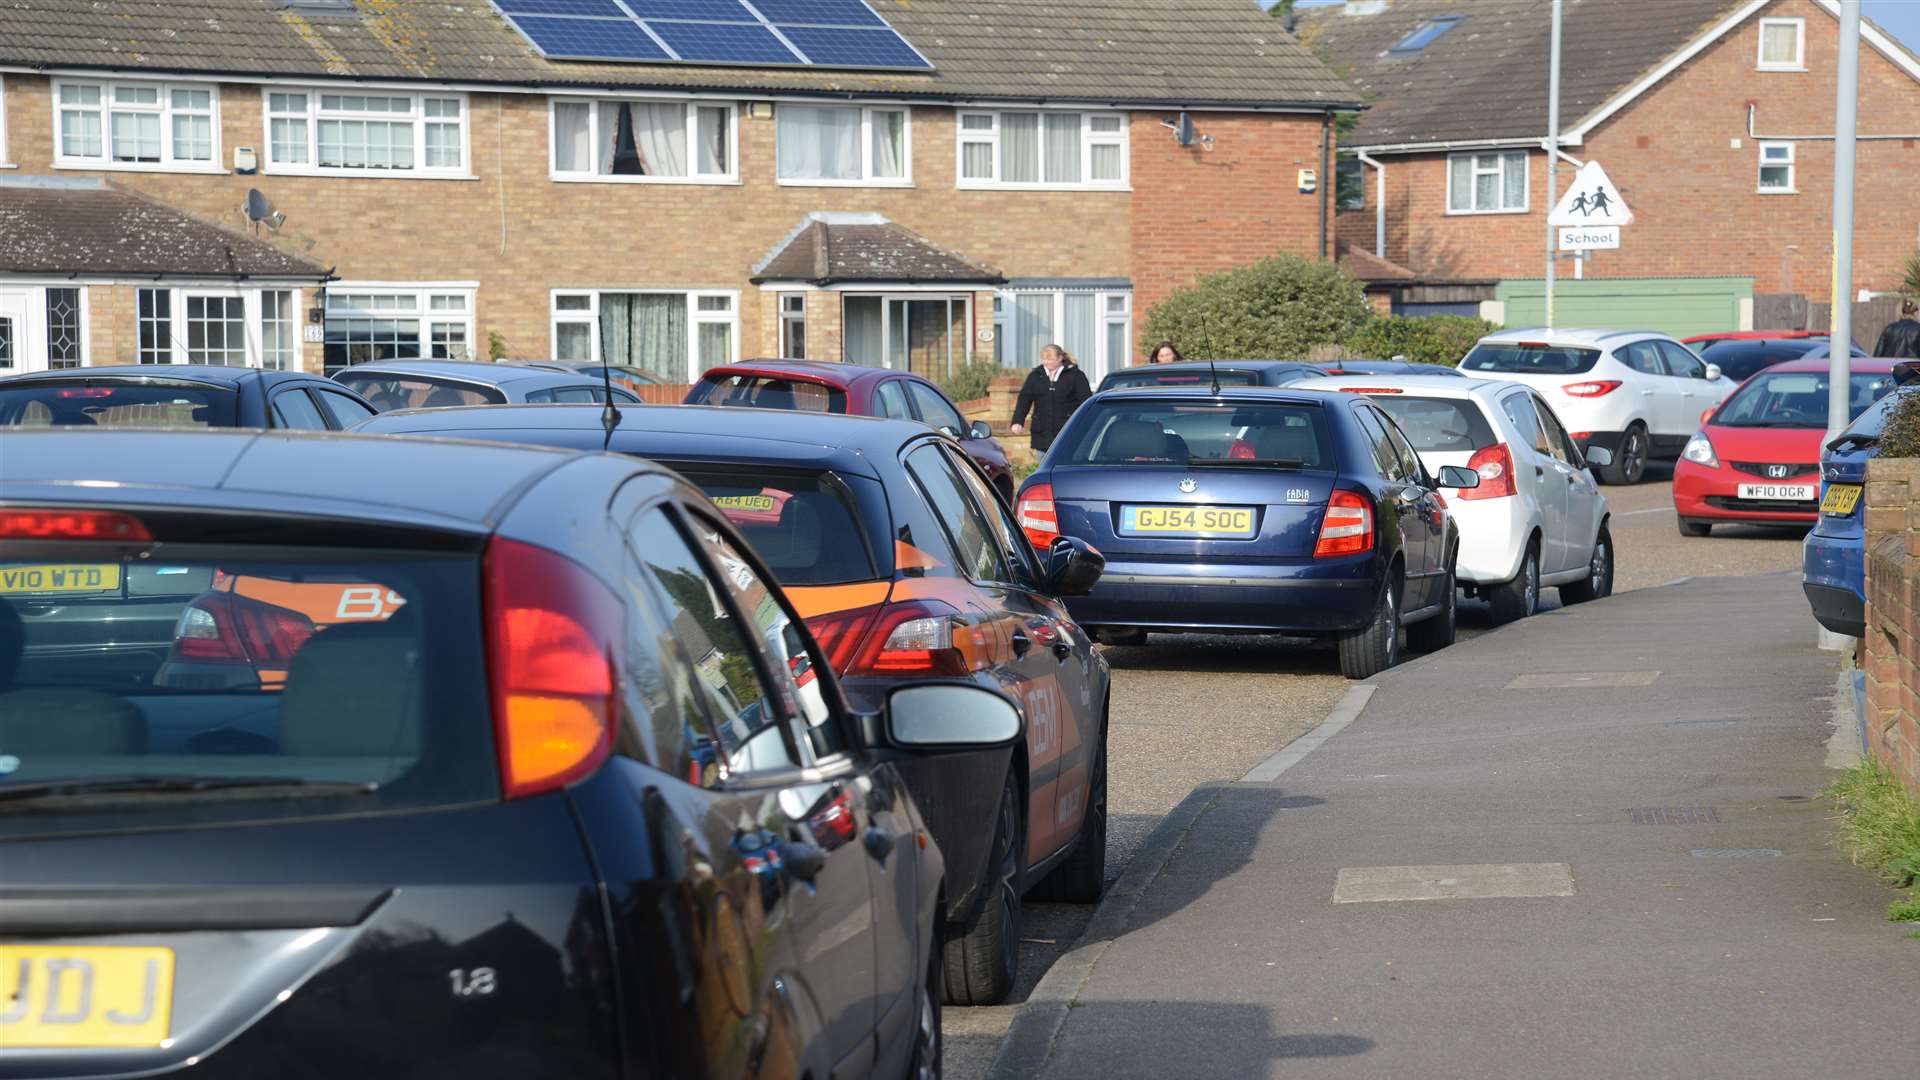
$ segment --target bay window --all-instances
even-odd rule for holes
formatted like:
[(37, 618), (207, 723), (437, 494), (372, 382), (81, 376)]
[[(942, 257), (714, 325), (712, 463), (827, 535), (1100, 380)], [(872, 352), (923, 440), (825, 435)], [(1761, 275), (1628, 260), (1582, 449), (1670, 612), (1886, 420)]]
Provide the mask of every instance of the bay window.
[(1001, 291), (994, 299), (995, 357), (1002, 367), (1027, 368), (1039, 363), (1040, 350), (1051, 343), (1064, 347), (1095, 384), (1107, 373), (1127, 366), (1132, 356), (1131, 288), (1124, 284), (1091, 281), (1083, 287), (1051, 288), (1014, 287)]
[(911, 182), (910, 118), (908, 110), (896, 108), (827, 107), (783, 103), (778, 106), (776, 132), (777, 175), (780, 183), (798, 185), (833, 185), (838, 184), (905, 185)]
[(300, 292), (290, 289), (245, 289), (164, 285), (139, 288), (136, 293), (136, 361), (143, 364), (183, 363), (294, 369), (299, 367), (298, 335), (293, 326)]
[(472, 359), (474, 294), (472, 284), (380, 286), (337, 283), (326, 294), (324, 336), (324, 364), (328, 375), (353, 364), (392, 359)]
[(615, 99), (590, 100), (556, 99), (551, 102), (552, 176), (557, 179), (632, 182), (737, 182), (736, 110), (733, 105)]
[(266, 171), (280, 173), (343, 173), (363, 175), (464, 176), (467, 171), (466, 99), (455, 94), (416, 94), (378, 91), (338, 93), (321, 90), (266, 90)]
[(738, 294), (730, 291), (632, 290), (556, 290), (552, 295), (552, 347), (555, 360), (638, 367), (670, 383), (689, 383), (706, 369), (738, 360)]
[(998, 112), (961, 112), (958, 116), (958, 185), (963, 188), (1000, 187), (1122, 189), (1128, 182), (1128, 136), (1125, 114), (1115, 113), (1044, 111), (1006, 111)]
[(1524, 151), (1466, 153), (1450, 155), (1448, 177), (1448, 214), (1499, 213), (1525, 213), (1528, 209), (1529, 153)]
[(212, 85), (132, 82), (55, 81), (56, 129), (55, 162), (57, 166), (90, 168), (218, 171), (217, 94)]

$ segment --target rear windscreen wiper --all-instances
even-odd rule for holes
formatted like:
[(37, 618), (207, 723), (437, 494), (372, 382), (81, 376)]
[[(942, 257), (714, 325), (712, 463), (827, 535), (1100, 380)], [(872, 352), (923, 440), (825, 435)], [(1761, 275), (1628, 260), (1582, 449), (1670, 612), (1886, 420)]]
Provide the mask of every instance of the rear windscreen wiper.
[(1848, 446), (1868, 447), (1876, 445), (1879, 441), (1877, 436), (1855, 433), (1844, 433), (1825, 444), (1827, 449), (1837, 451)]
[(1190, 467), (1256, 467), (1297, 470), (1306, 468), (1306, 461), (1298, 459), (1273, 459), (1228, 458), (1224, 459), (1191, 459), (1188, 463)]
[(110, 794), (165, 794), (272, 788), (293, 789), (304, 795), (361, 795), (374, 793), (381, 786), (376, 782), (317, 781), (298, 777), (257, 776), (248, 777), (135, 775), (55, 780), (18, 784), (0, 784), (0, 802), (22, 801), (40, 798)]

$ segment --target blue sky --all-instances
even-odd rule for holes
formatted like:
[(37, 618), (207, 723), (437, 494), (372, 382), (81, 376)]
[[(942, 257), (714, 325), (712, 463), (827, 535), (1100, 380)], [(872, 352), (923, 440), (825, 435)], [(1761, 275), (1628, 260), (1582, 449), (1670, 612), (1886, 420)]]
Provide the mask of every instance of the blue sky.
[[(1863, 11), (1867, 17), (1898, 38), (1912, 51), (1920, 52), (1920, 0), (1863, 0)], [(1304, 7), (1330, 3), (1338, 3), (1342, 0), (1298, 0), (1298, 6)]]

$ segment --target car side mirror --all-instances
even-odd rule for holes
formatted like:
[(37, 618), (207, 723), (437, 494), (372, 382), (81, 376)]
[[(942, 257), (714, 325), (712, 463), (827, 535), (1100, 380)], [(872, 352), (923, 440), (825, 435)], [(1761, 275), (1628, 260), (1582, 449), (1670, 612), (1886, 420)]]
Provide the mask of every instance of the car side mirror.
[(1447, 465), (1439, 469), (1438, 486), (1445, 488), (1474, 489), (1480, 486), (1481, 478), (1477, 471), (1460, 466)]
[(1718, 381), (1722, 376), (1722, 370), (1717, 364), (1709, 363), (1706, 366), (1702, 377), (1707, 381)]
[(935, 754), (995, 749), (1012, 745), (1023, 733), (1022, 715), (1011, 700), (998, 692), (965, 682), (908, 684), (897, 687), (887, 695), (882, 728), (889, 748), (915, 753)]
[(1583, 456), (1590, 467), (1606, 467), (1612, 465), (1615, 459), (1612, 451), (1605, 447), (1597, 446), (1591, 446), (1584, 451)]
[(984, 420), (976, 420), (971, 423), (967, 437), (974, 440), (984, 440), (993, 438), (993, 431), (990, 423)]
[(1050, 594), (1057, 597), (1080, 596), (1087, 595), (1104, 571), (1106, 559), (1095, 547), (1076, 537), (1060, 536), (1054, 540), (1047, 554), (1047, 589)]

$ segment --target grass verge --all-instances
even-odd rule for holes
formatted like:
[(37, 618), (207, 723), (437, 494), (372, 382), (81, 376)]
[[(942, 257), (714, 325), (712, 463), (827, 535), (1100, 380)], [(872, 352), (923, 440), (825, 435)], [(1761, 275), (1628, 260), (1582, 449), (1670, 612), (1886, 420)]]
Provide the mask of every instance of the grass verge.
[(1871, 868), (1893, 885), (1914, 889), (1908, 898), (1890, 905), (1888, 919), (1901, 922), (1920, 922), (1920, 859), (1920, 804), (1880, 762), (1870, 757), (1844, 774), (1825, 792), (1843, 811), (1843, 838), (1853, 863)]

